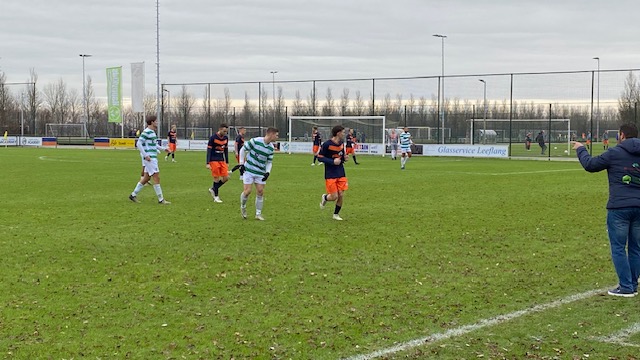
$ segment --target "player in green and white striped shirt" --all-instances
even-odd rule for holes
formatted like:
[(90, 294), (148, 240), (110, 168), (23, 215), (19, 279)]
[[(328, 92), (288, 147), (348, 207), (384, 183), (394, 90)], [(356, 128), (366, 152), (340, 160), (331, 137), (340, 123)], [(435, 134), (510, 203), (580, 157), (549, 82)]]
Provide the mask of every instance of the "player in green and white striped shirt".
[(401, 151), (401, 169), (404, 170), (407, 162), (411, 156), (411, 145), (413, 142), (411, 138), (408, 127), (403, 127), (403, 133), (400, 134), (399, 139)]
[(239, 169), (243, 178), (244, 189), (240, 196), (241, 204), (241, 214), (244, 219), (247, 219), (246, 206), (247, 202), (252, 190), (252, 185), (255, 184), (256, 192), (256, 214), (255, 218), (258, 220), (265, 220), (262, 216), (263, 200), (263, 195), (264, 187), (271, 171), (274, 151), (274, 147), (273, 143), (278, 139), (279, 132), (277, 128), (269, 127), (266, 132), (266, 136), (253, 138), (246, 142), (240, 151), (239, 160), (239, 164), (234, 169)]
[(136, 145), (139, 151), (143, 161), (143, 175), (133, 191), (129, 196), (130, 200), (137, 203), (137, 195), (149, 181), (152, 177), (154, 182), (153, 187), (157, 196), (159, 204), (167, 205), (171, 203), (165, 200), (161, 189), (158, 163), (157, 158), (160, 151), (167, 150), (163, 147), (158, 145), (156, 132), (157, 128), (157, 116), (149, 116), (146, 121), (147, 127), (140, 135)]

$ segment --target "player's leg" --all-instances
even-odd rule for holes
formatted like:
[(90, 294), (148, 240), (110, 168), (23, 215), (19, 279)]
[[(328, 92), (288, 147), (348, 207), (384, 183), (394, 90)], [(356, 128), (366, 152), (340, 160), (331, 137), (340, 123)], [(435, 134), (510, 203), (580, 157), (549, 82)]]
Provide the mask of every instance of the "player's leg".
[(154, 183), (153, 187), (158, 199), (159, 204), (167, 205), (171, 203), (170, 202), (164, 199), (163, 193), (162, 190), (160, 183), (160, 176), (159, 172), (155, 172), (152, 176)]
[(246, 207), (248, 200), (250, 193), (251, 195), (253, 181), (253, 177), (250, 173), (246, 172), (242, 175), (243, 183), (243, 190), (240, 196), (240, 204), (241, 216), (245, 219), (247, 218)]
[(320, 209), (324, 209), (327, 202), (330, 201), (335, 201), (337, 198), (337, 179), (325, 179), (325, 181), (326, 193), (322, 194), (320, 205)]
[(341, 209), (343, 205), (344, 196), (344, 192), (348, 189), (348, 185), (346, 177), (342, 177), (336, 182), (337, 190), (336, 197), (337, 195), (336, 204), (334, 210), (333, 219), (339, 221), (343, 220), (339, 214)]
[(354, 164), (359, 165), (359, 163), (357, 161), (355, 152), (355, 148), (351, 147), (349, 152), (353, 158)]
[(256, 217), (254, 217), (258, 220), (264, 220), (264, 219), (261, 214), (262, 214), (263, 204), (263, 198), (264, 188), (265, 184), (260, 181), (262, 179), (257, 179), (256, 184), (255, 182), (256, 192), (256, 199), (255, 203), (256, 207)]
[(315, 166), (316, 160), (317, 162), (317, 158), (319, 147), (320, 146), (314, 145), (313, 146), (313, 150), (312, 150), (314, 155), (313, 157), (313, 161), (311, 165), (311, 166)]
[(144, 168), (143, 167), (143, 172), (141, 176), (141, 178), (130, 195), (129, 194), (129, 199), (134, 202), (138, 202), (137, 198), (137, 194), (141, 191), (148, 182), (150, 178), (148, 173), (144, 172)]
[(404, 169), (405, 167), (407, 153), (405, 149), (401, 149), (401, 169)]

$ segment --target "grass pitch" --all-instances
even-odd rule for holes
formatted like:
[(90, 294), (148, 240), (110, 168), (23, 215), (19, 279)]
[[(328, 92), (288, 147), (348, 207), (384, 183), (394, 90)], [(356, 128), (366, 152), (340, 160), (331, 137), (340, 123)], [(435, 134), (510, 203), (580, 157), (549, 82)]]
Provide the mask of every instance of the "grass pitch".
[[(139, 179), (140, 159), (136, 151), (3, 148), (0, 152), (0, 272), (2, 276), (0, 331), (0, 357), (11, 359), (129, 358), (142, 359), (335, 359), (364, 355), (415, 339), (449, 331), (595, 289), (613, 287), (616, 282), (605, 231), (606, 173), (587, 174), (577, 162), (561, 162), (413, 157), (403, 172), (398, 161), (377, 157), (360, 156), (361, 165), (347, 164), (349, 185), (339, 223), (331, 219), (333, 202), (321, 211), (318, 205), (324, 186), (322, 166), (310, 167), (311, 156), (277, 154), (265, 192), (264, 222), (239, 217), (239, 196), (242, 186), (235, 173), (219, 192), (224, 204), (213, 203), (207, 189), (212, 183), (203, 152), (178, 152), (177, 163), (160, 162), (162, 188), (171, 206), (160, 206), (150, 186), (139, 193), (140, 205), (126, 199)], [(383, 355), (387, 359), (477, 359), (636, 359), (640, 343), (638, 298), (624, 299), (597, 295), (544, 311), (527, 313), (512, 320)], [(254, 212), (255, 191), (248, 204), (249, 216)]]

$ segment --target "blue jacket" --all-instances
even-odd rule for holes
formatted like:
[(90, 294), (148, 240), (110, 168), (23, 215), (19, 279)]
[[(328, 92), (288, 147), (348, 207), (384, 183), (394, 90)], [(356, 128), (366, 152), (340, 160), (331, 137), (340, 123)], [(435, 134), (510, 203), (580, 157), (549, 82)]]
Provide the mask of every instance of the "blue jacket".
[(598, 172), (606, 169), (608, 174), (609, 190), (609, 199), (607, 203), (607, 209), (615, 209), (635, 207), (640, 207), (640, 139), (636, 138), (626, 139), (616, 146), (609, 149), (599, 156), (592, 157), (584, 146), (577, 149), (577, 156), (583, 168), (589, 172)]

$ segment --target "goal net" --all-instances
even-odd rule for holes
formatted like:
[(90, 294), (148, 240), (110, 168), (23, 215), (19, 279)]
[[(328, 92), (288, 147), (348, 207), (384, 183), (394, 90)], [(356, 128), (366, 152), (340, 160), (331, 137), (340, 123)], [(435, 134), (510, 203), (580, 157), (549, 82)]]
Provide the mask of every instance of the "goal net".
[(267, 129), (266, 127), (250, 126), (230, 126), (229, 129), (228, 136), (230, 141), (235, 141), (236, 138), (239, 132), (240, 128), (245, 128), (245, 141), (246, 141), (252, 138), (257, 137), (263, 136), (263, 132)]
[[(187, 127), (185, 130), (185, 127), (176, 126), (177, 137), (180, 139), (191, 140), (208, 140), (213, 133), (212, 128), (192, 127)], [(164, 135), (165, 139), (169, 129)]]
[[(385, 152), (386, 131), (385, 128), (385, 116), (289, 116), (288, 123), (289, 127), (288, 132), (288, 140), (290, 144), (298, 142), (311, 144), (313, 127), (317, 127), (323, 141), (332, 138), (331, 129), (337, 125), (342, 125), (346, 130), (353, 129), (357, 139), (356, 153), (360, 153), (380, 155), (384, 156)], [(288, 152), (291, 153), (293, 147), (290, 146)]]
[(85, 138), (90, 137), (87, 130), (86, 123), (68, 123), (64, 124), (56, 123), (46, 123), (45, 132), (45, 137), (81, 137)]
[[(441, 138), (439, 134), (443, 129), (436, 127), (417, 127), (407, 127), (412, 139), (414, 143), (419, 144), (427, 144), (434, 143), (438, 142)], [(399, 127), (386, 129), (386, 134), (387, 144), (389, 142), (391, 130), (394, 130), (397, 135), (402, 134), (404, 127), (398, 126)], [(445, 138), (451, 138), (451, 128), (445, 128), (444, 130)]]
[(474, 144), (519, 143), (524, 144), (528, 135), (533, 145), (537, 144), (536, 137), (543, 130), (543, 137), (546, 145), (551, 146), (559, 147), (569, 153), (571, 149), (570, 141), (576, 136), (575, 131), (571, 131), (571, 123), (569, 119), (487, 119), (468, 119), (469, 126), (467, 133), (467, 143)]

